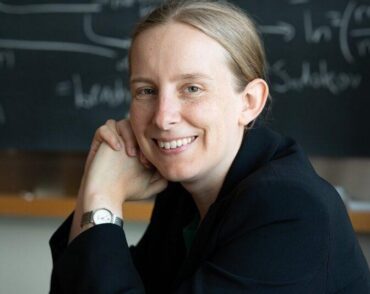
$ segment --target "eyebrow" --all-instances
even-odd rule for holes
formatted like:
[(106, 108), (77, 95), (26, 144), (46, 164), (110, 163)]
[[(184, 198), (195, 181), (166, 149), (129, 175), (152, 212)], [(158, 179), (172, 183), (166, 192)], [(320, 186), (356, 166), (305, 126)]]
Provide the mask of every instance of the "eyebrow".
[(211, 77), (205, 74), (201, 73), (191, 73), (189, 74), (181, 74), (177, 76), (175, 76), (174, 80), (193, 80), (197, 79), (214, 80)]
[[(181, 80), (195, 80), (199, 79), (208, 80), (213, 80), (211, 77), (205, 74), (201, 73), (190, 73), (188, 74), (182, 74), (175, 76), (172, 80), (176, 81)], [(142, 82), (143, 83), (154, 83), (154, 81), (152, 79), (143, 77), (135, 77), (137, 78), (133, 78), (130, 80), (130, 84), (138, 83)]]
[(136, 78), (130, 79), (130, 84), (137, 83), (154, 83), (152, 79), (143, 77), (138, 77)]

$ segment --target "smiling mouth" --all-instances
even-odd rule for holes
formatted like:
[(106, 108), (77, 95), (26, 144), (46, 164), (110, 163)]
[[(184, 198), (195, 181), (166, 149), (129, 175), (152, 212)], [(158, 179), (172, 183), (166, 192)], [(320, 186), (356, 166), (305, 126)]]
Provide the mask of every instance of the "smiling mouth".
[(191, 144), (193, 142), (194, 142), (197, 137), (196, 136), (192, 136), (190, 137), (186, 137), (173, 140), (169, 141), (155, 140), (159, 148), (167, 150), (172, 149), (174, 149)]

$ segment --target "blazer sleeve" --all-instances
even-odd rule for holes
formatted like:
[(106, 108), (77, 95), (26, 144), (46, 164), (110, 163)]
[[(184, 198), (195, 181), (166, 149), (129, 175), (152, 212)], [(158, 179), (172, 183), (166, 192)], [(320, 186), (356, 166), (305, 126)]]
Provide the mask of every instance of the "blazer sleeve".
[(67, 246), (63, 247), (63, 239), (65, 235), (59, 230), (65, 230), (68, 226), (66, 222), (53, 236), (50, 243), (52, 248), (53, 262), (50, 291), (51, 294), (74, 293), (144, 293), (142, 282), (133, 264), (124, 232), (119, 226), (111, 224), (106, 224), (95, 226), (79, 235)]
[(125, 233), (119, 226), (112, 224), (105, 224), (93, 227), (85, 231), (79, 235), (68, 245), (68, 240), (73, 218), (73, 213), (68, 217), (52, 236), (49, 243), (51, 249), (53, 264), (50, 286), (50, 294), (75, 293), (92, 293), (90, 294), (111, 293), (145, 293), (143, 283), (139, 273), (143, 271), (142, 268), (146, 268), (145, 262), (147, 257), (145, 253), (153, 238), (159, 238), (152, 233), (152, 226), (158, 226), (158, 218), (161, 208), (160, 196), (156, 198), (150, 223), (144, 235), (139, 242), (137, 246), (128, 246)]

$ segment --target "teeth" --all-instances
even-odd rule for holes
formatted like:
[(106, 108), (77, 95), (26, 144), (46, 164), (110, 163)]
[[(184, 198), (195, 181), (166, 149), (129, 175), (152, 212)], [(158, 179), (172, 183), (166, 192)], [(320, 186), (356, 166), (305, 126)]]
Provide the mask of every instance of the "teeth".
[(166, 141), (157, 141), (160, 148), (163, 148), (167, 150), (170, 149), (174, 149), (188, 144), (192, 142), (195, 138), (196, 137), (187, 137), (189, 138), (185, 138), (171, 141), (164, 142)]

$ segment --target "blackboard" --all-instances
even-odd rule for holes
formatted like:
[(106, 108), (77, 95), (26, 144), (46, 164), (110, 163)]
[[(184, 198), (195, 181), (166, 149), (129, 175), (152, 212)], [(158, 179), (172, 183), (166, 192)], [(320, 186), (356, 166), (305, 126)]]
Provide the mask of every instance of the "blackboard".
[[(87, 151), (95, 129), (109, 118), (119, 119), (127, 115), (130, 99), (127, 83), (127, 55), (130, 42), (130, 33), (137, 20), (160, 2), (160, 0), (103, 0), (70, 2), (61, 1), (0, 1), (0, 149), (51, 151)], [(244, 9), (256, 19), (265, 44), (270, 69), (269, 80), (273, 101), (270, 125), (275, 129), (295, 138), (311, 155), (328, 156), (370, 156), (370, 124), (368, 120), (370, 109), (370, 0), (328, 0), (324, 1), (302, 0), (250, 0), (246, 1), (232, 1)]]

